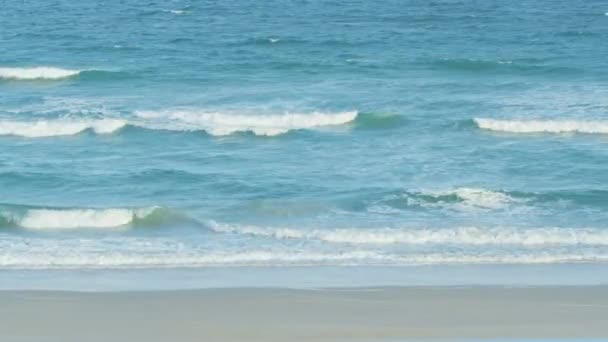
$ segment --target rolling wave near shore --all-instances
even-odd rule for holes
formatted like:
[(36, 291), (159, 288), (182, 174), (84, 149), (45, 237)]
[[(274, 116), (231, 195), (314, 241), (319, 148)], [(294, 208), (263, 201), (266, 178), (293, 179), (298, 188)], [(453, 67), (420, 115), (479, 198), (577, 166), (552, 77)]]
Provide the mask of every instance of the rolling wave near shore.
[(168, 228), (185, 222), (194, 223), (203, 230), (219, 233), (235, 234), (274, 239), (315, 240), (331, 243), (363, 245), (407, 244), (416, 245), (436, 244), (459, 245), (521, 245), (525, 246), (544, 245), (587, 245), (608, 246), (608, 231), (601, 228), (570, 228), (554, 227), (538, 228), (483, 227), (409, 228), (382, 228), (366, 229), (358, 228), (318, 229), (269, 227), (220, 223), (213, 220), (196, 219), (169, 209), (160, 207), (91, 209), (87, 208), (37, 208), (5, 205), (0, 211), (0, 227), (16, 227), (31, 230), (65, 231), (79, 229), (95, 229), (156, 226), (160, 225)]
[(177, 213), (161, 207), (137, 208), (114, 208), (102, 209), (80, 208), (43, 208), (19, 206), (6, 206), (0, 207), (0, 227), (14, 227), (32, 230), (67, 230), (95, 228), (122, 228), (135, 225), (140, 226), (154, 226), (163, 222), (179, 222)]

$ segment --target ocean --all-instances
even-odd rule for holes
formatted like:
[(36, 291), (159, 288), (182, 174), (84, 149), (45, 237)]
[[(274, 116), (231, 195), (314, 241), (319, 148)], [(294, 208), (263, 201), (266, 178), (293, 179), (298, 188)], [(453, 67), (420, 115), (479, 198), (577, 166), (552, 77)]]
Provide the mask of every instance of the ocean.
[[(0, 268), (5, 286), (44, 287), (59, 278), (79, 283), (67, 275), (93, 272), (101, 278), (113, 273), (121, 284), (153, 272), (188, 272), (175, 278), (181, 287), (200, 274), (254, 284), (274, 271), (287, 273), (290, 285), (312, 284), (308, 272), (317, 272), (318, 283), (329, 280), (334, 269), (341, 279), (380, 284), (387, 273), (417, 283), (412, 273), (441, 269), (453, 276), (464, 270), (507, 270), (506, 284), (523, 270), (536, 281), (547, 281), (533, 269), (560, 269), (557, 284), (583, 271), (588, 283), (605, 282), (608, 258), (608, 97), (608, 5), (603, 1), (460, 1), (456, 0), (358, 1), (327, 0), (219, 1), (5, 1), (0, 8)], [(8, 286), (8, 279), (22, 279)]]

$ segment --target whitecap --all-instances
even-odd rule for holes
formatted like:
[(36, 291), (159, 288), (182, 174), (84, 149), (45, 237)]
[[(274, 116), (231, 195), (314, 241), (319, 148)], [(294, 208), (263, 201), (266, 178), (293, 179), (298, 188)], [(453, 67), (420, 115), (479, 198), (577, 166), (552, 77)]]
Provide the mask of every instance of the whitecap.
[(152, 213), (156, 208), (136, 209), (115, 208), (114, 209), (29, 209), (22, 217), (13, 219), (17, 225), (23, 228), (40, 230), (51, 229), (101, 228), (106, 228), (119, 227), (130, 223), (137, 218), (143, 218)]
[(122, 128), (128, 123), (124, 120), (112, 119), (84, 120), (78, 120), (59, 119), (55, 120), (21, 121), (0, 121), (0, 135), (11, 135), (32, 138), (73, 135), (78, 134), (86, 130), (92, 130), (98, 134), (110, 134)]
[(134, 114), (142, 120), (134, 124), (153, 129), (158, 129), (192, 131), (201, 130), (215, 136), (222, 136), (240, 132), (250, 132), (262, 136), (274, 136), (287, 133), (292, 130), (311, 129), (320, 127), (346, 124), (356, 119), (358, 113), (354, 111), (331, 113), (318, 112), (306, 113), (293, 113), (261, 115), (257, 114), (248, 115), (217, 112), (209, 112), (193, 110), (176, 110), (174, 111), (139, 111)]
[(516, 133), (576, 133), (599, 134), (608, 134), (608, 121), (594, 120), (503, 120), (484, 118), (475, 118), (474, 121), (479, 128), (489, 130)]
[(40, 67), (23, 68), (11, 67), (4, 67), (0, 68), (0, 78), (9, 79), (24, 80), (47, 79), (59, 79), (74, 76), (80, 74), (83, 70), (74, 70), (40, 66)]

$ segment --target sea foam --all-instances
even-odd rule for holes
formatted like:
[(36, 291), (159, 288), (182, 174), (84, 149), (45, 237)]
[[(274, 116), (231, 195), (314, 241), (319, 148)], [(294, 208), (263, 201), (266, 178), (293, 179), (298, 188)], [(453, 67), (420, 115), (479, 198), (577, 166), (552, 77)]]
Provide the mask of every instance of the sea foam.
[(517, 200), (507, 194), (502, 192), (489, 190), (480, 188), (471, 188), (464, 187), (451, 190), (443, 191), (436, 191), (428, 192), (427, 195), (430, 196), (439, 201), (448, 197), (452, 196), (457, 198), (461, 207), (470, 208), (493, 209), (497, 209), (505, 207), (517, 201)]
[(397, 194), (392, 194), (384, 198), (380, 201), (371, 203), (373, 204), (367, 210), (376, 212), (381, 211), (392, 211), (405, 205), (409, 207), (438, 208), (462, 211), (479, 210), (496, 210), (510, 208), (514, 205), (518, 205), (525, 204), (526, 199), (514, 197), (505, 192), (478, 188), (461, 187), (447, 190), (408, 191)]
[(125, 126), (127, 122), (122, 120), (114, 119), (80, 120), (56, 119), (58, 120), (41, 120), (29, 122), (25, 121), (0, 121), (0, 135), (11, 135), (32, 138), (57, 136), (74, 135), (90, 129), (98, 134), (107, 134), (115, 132)]
[(309, 129), (320, 127), (346, 124), (356, 119), (358, 113), (355, 111), (332, 113), (315, 112), (311, 113), (292, 113), (269, 115), (258, 115), (230, 114), (230, 113), (179, 110), (175, 111), (139, 111), (134, 114), (142, 121), (134, 124), (148, 128), (155, 129), (180, 130), (189, 131), (203, 130), (209, 134), (217, 136), (222, 136), (240, 132), (251, 132), (257, 135), (266, 136), (274, 136), (286, 133), (292, 130)]
[(608, 121), (592, 120), (503, 120), (484, 118), (475, 118), (474, 121), (479, 128), (495, 131), (518, 133), (576, 133), (599, 134), (608, 134)]
[(76, 70), (64, 69), (53, 67), (44, 67), (40, 67), (22, 68), (14, 68), (4, 67), (0, 68), (0, 78), (9, 79), (24, 80), (47, 79), (58, 79), (65, 78), (77, 75), (83, 70)]
[(596, 245), (608, 246), (608, 230), (591, 228), (585, 229), (557, 228), (537, 228), (533, 229), (461, 227), (438, 229), (423, 228), (419, 229), (398, 229), (394, 228), (376, 229), (305, 229), (283, 228), (223, 224), (212, 221), (208, 225), (213, 231), (267, 237), (278, 239), (291, 239), (318, 240), (331, 243), (362, 244), (374, 244), (378, 245), (393, 244), (429, 245), (436, 244), (471, 245)]
[(29, 209), (23, 216), (10, 218), (14, 223), (23, 228), (43, 230), (46, 229), (65, 229), (88, 228), (110, 228), (123, 226), (131, 223), (135, 220), (144, 218), (154, 212), (156, 208), (134, 209), (118, 208), (114, 209)]
[[(253, 250), (230, 252), (204, 252), (193, 249), (183, 250), (185, 246), (165, 240), (159, 241), (127, 241), (144, 250), (94, 252), (105, 248), (104, 242), (86, 239), (81, 239), (68, 250), (56, 240), (39, 239), (19, 242), (11, 240), (11, 246), (0, 258), (0, 266), (6, 268), (26, 269), (113, 268), (188, 267), (225, 266), (277, 266), (281, 265), (300, 266), (339, 265), (423, 265), (446, 264), (544, 264), (582, 262), (608, 262), (608, 255), (604, 253), (584, 252), (548, 253), (544, 252), (510, 253), (464, 253), (460, 252), (430, 253), (403, 255), (370, 251), (342, 251), (330, 252)], [(0, 240), (0, 247), (5, 247), (4, 242)], [(14, 245), (23, 245), (19, 249)], [(115, 240), (109, 240), (115, 243), (120, 243)]]

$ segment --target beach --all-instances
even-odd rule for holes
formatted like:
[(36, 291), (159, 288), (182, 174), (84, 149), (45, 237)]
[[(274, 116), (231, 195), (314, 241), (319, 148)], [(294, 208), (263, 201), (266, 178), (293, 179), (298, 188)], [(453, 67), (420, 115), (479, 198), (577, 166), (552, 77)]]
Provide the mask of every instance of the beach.
[(608, 336), (608, 286), (538, 287), (473, 287), (394, 287), (300, 290), (280, 288), (250, 288), (161, 291), (107, 292), (0, 291), (0, 340), (5, 341), (248, 341), (386, 341), (445, 340), (552, 339), (593, 339)]
[(358, 342), (406, 342), (443, 340), (453, 342), (593, 342), (608, 341), (608, 21), (606, 1), (527, 1), (330, 0), (318, 1), (73, 0), (37, 1), (5, 0), (0, 17), (0, 342)]

